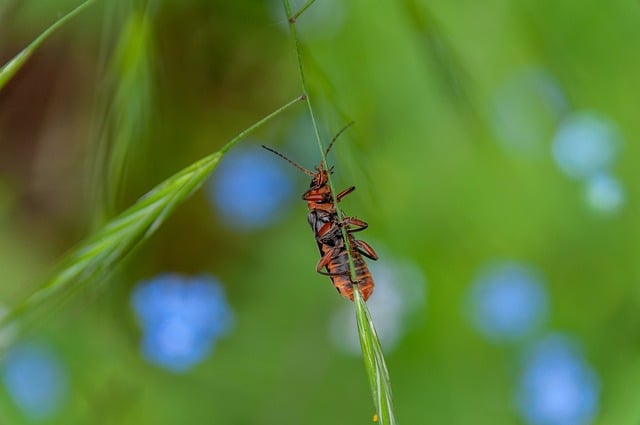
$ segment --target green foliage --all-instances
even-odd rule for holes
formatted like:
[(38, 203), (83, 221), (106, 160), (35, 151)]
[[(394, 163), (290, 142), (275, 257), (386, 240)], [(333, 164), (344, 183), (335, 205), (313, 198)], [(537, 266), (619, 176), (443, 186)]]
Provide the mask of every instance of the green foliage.
[(223, 155), (240, 140), (300, 100), (296, 98), (249, 127), (233, 138), (220, 150), (196, 162), (170, 177), (150, 191), (128, 209), (110, 221), (65, 257), (53, 273), (51, 278), (2, 318), (2, 322), (6, 323), (47, 304), (58, 305), (57, 300), (65, 297), (86, 285), (96, 285), (118, 266), (134, 248), (146, 240), (157, 230), (173, 211), (201, 186), (218, 164)]
[[(142, 8), (135, 2), (126, 5), (128, 10), (122, 18), (125, 22), (118, 36), (118, 40), (104, 76), (106, 88), (100, 94), (101, 105), (95, 112), (98, 130), (95, 142), (95, 157), (92, 162), (93, 178), (91, 189), (97, 199), (98, 223), (105, 218), (111, 217), (118, 207), (117, 196), (123, 192), (123, 184), (130, 163), (143, 156), (151, 118), (154, 112), (153, 88), (155, 77), (154, 60), (155, 54), (152, 40), (153, 20), (148, 7)], [(112, 15), (117, 13), (111, 10)]]
[[(372, 310), (392, 378), (395, 413), (401, 423), (441, 423), (449, 425), (521, 423), (513, 404), (523, 349), (541, 335), (512, 344), (494, 344), (475, 331), (466, 314), (470, 284), (484, 263), (501, 258), (532, 264), (544, 277), (551, 305), (544, 330), (568, 334), (581, 344), (601, 383), (600, 410), (594, 423), (633, 424), (638, 420), (640, 295), (637, 275), (640, 235), (636, 211), (640, 184), (636, 176), (640, 129), (633, 93), (640, 91), (640, 14), (636, 3), (595, 1), (455, 2), (440, 0), (365, 1), (291, 0), (294, 14), (311, 4), (296, 21), (310, 96), (322, 140), (351, 119), (357, 123), (330, 155), (335, 188), (356, 184), (358, 189), (342, 203), (346, 211), (360, 214), (371, 224), (365, 236), (382, 254), (378, 266), (390, 258), (408, 262), (427, 277), (428, 287), (420, 280), (421, 310), (403, 320), (394, 344), (385, 342), (391, 322)], [(40, 311), (84, 286), (91, 290), (101, 280), (101, 296), (76, 296), (28, 334), (46, 341), (68, 367), (72, 391), (60, 414), (42, 423), (124, 425), (194, 423), (270, 425), (366, 424), (374, 410), (367, 384), (385, 384), (363, 373), (362, 356), (344, 350), (329, 331), (353, 326), (336, 313), (343, 307), (353, 316), (352, 304), (338, 297), (327, 278), (314, 273), (318, 256), (298, 194), (308, 183), (292, 169), (291, 197), (268, 228), (238, 232), (199, 194), (172, 211), (172, 219), (131, 254), (108, 283), (103, 269), (88, 283), (64, 283), (42, 299)], [(86, 199), (84, 166), (93, 122), (108, 123), (110, 135), (131, 134), (112, 170), (126, 169), (113, 214), (123, 211), (137, 196), (191, 162), (215, 150), (241, 129), (301, 89), (282, 4), (248, 2), (98, 1), (44, 44), (0, 93), (0, 303), (14, 306), (57, 257), (89, 232), (94, 204)], [(217, 344), (211, 357), (184, 375), (174, 375), (145, 362), (140, 352), (140, 331), (131, 314), (130, 297), (135, 283), (163, 272), (187, 274), (210, 273), (221, 281), (237, 320), (233, 333)], [(624, 187), (625, 203), (615, 214), (601, 214), (586, 205), (586, 183), (568, 178), (553, 160), (552, 147), (555, 129), (575, 111), (599, 112), (614, 122), (624, 140), (618, 160), (609, 170)], [(3, 63), (80, 0), (0, 0), (0, 59)], [(242, 146), (250, 150), (265, 142), (307, 167), (319, 162), (308, 111), (295, 107), (252, 135)], [(513, 143), (534, 139), (533, 152), (514, 152), (503, 144), (494, 126), (500, 94), (529, 69), (550, 83), (536, 92), (518, 85), (504, 121), (516, 128)], [(0, 424), (31, 424), (2, 385), (0, 389)], [(118, 172), (106, 173), (112, 158), (99, 153), (95, 161), (106, 168), (94, 188), (116, 188)], [(540, 97), (550, 96), (566, 105), (561, 114), (551, 115)], [(135, 108), (136, 97), (152, 115), (132, 114), (130, 123), (116, 127)], [(383, 279), (375, 272), (376, 288), (368, 308), (383, 295)], [(145, 19), (125, 4), (154, 6)], [(101, 246), (92, 236), (82, 268)], [(120, 15), (93, 9), (118, 3)], [(70, 267), (66, 272), (81, 277), (91, 273)], [(375, 354), (366, 369), (376, 378)], [(150, 143), (142, 146), (137, 128)], [(118, 86), (124, 94), (114, 103)]]
[(59, 28), (91, 4), (95, 0), (88, 0), (86, 1), (58, 20), (43, 32), (26, 47), (15, 56), (8, 62), (0, 68), (0, 91), (5, 86), (44, 41), (45, 41)]

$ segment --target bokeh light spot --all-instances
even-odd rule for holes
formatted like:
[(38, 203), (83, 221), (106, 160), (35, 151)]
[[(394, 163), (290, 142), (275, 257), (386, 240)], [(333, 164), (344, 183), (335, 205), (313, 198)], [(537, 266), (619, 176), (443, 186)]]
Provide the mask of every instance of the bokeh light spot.
[(53, 351), (44, 345), (31, 342), (29, 343), (20, 343), (14, 346), (7, 351), (2, 361), (3, 381), (12, 399), (25, 415), (30, 418), (40, 420), (49, 418), (64, 407), (69, 391), (69, 383), (66, 370)]
[[(386, 352), (393, 350), (399, 343), (412, 324), (422, 323), (421, 319), (416, 321), (416, 316), (424, 310), (427, 284), (422, 272), (413, 262), (394, 260), (383, 252), (379, 261), (368, 263), (375, 285), (374, 294), (368, 299), (367, 304), (375, 324), (377, 333)], [(356, 356), (360, 356), (361, 352), (354, 309), (350, 303), (342, 306), (334, 313), (329, 329), (332, 340), (338, 348), (347, 353)]]
[(535, 425), (586, 425), (592, 422), (599, 409), (599, 383), (595, 372), (584, 360), (576, 344), (561, 335), (553, 334), (536, 343), (524, 356), (524, 366), (517, 393), (517, 404), (519, 411), (528, 424)]
[(216, 279), (203, 275), (191, 279), (173, 274), (163, 274), (139, 284), (132, 293), (132, 305), (143, 330), (142, 349), (143, 354), (148, 361), (175, 372), (185, 372), (208, 357), (212, 351), (215, 341), (229, 331), (233, 318), (231, 310), (227, 303), (222, 287)]
[(603, 213), (613, 213), (619, 210), (624, 203), (625, 199), (625, 194), (623, 186), (619, 180), (607, 174), (601, 173), (592, 177), (587, 181), (586, 188), (586, 200), (588, 205), (595, 211)]
[(493, 108), (492, 125), (497, 139), (505, 148), (514, 153), (526, 156), (541, 156), (545, 151), (546, 143), (552, 136), (558, 121), (568, 108), (563, 91), (556, 79), (550, 74), (542, 69), (528, 68), (515, 74), (496, 90), (492, 98)]
[(517, 340), (529, 335), (541, 325), (546, 318), (548, 310), (548, 297), (540, 275), (532, 267), (512, 262), (496, 262), (487, 265), (480, 270), (471, 287), (467, 306), (471, 321), (478, 331), (492, 341), (510, 341)]
[(206, 188), (208, 198), (224, 222), (236, 230), (249, 230), (266, 227), (276, 221), (288, 207), (293, 195), (293, 185), (290, 170), (286, 168), (288, 164), (275, 156), (257, 147), (250, 148), (237, 148), (224, 155), (216, 171), (208, 182)]
[(553, 155), (558, 166), (570, 177), (578, 179), (584, 179), (608, 170), (616, 160), (622, 145), (622, 139), (618, 129), (615, 124), (600, 114), (593, 112), (577, 112), (567, 117), (560, 125), (553, 141)]

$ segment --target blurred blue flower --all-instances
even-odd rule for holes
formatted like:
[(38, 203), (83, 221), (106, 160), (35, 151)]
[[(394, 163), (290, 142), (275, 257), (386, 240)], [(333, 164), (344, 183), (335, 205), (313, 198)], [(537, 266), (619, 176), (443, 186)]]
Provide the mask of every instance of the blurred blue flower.
[(533, 268), (522, 264), (510, 262), (500, 262), (487, 265), (480, 272), (472, 284), (468, 301), (469, 314), (472, 322), (479, 332), (494, 341), (511, 341), (520, 339), (529, 335), (543, 323), (548, 313), (548, 299), (546, 290), (541, 277)]
[(613, 164), (617, 157), (622, 144), (622, 138), (616, 125), (605, 117), (597, 113), (591, 112), (577, 112), (566, 118), (559, 127), (553, 141), (553, 155), (558, 165), (568, 176), (578, 179), (583, 179), (608, 170)]
[(536, 343), (526, 354), (524, 360), (524, 367), (520, 380), (516, 398), (518, 410), (525, 420), (532, 425), (587, 425), (593, 421), (599, 409), (599, 382), (594, 371), (584, 360), (577, 346), (561, 335), (551, 335)]
[(592, 177), (587, 181), (586, 194), (586, 199), (589, 206), (596, 211), (604, 213), (615, 213), (624, 204), (625, 196), (624, 189), (619, 180), (607, 174), (601, 173)]
[[(385, 351), (389, 352), (395, 348), (412, 324), (424, 322), (416, 319), (416, 315), (423, 311), (427, 284), (422, 271), (414, 264), (408, 261), (393, 260), (389, 255), (382, 253), (378, 262), (368, 264), (375, 283), (374, 293), (367, 302), (370, 312), (375, 323), (377, 332)], [(353, 306), (349, 304), (344, 304), (334, 314), (329, 329), (332, 339), (336, 346), (349, 354), (360, 356), (361, 350)]]
[(506, 148), (515, 153), (529, 156), (534, 155), (542, 155), (545, 151), (546, 143), (552, 136), (556, 126), (562, 115), (567, 111), (568, 107), (563, 91), (556, 79), (549, 73), (541, 69), (533, 68), (527, 68), (516, 73), (497, 89), (492, 98), (493, 108), (492, 125), (497, 140)]
[(292, 198), (292, 180), (288, 164), (276, 156), (257, 147), (250, 148), (236, 148), (225, 155), (216, 171), (206, 185), (206, 192), (210, 201), (224, 221), (233, 228), (239, 230), (250, 230), (265, 227), (277, 220), (287, 208)]
[(9, 394), (18, 407), (23, 411), (25, 415), (33, 419), (45, 419), (51, 417), (64, 406), (69, 392), (69, 384), (67, 372), (53, 351), (43, 345), (31, 342), (15, 345), (7, 351), (2, 361), (3, 382)]
[(192, 279), (172, 274), (164, 274), (140, 283), (132, 292), (132, 302), (134, 310), (143, 329), (142, 351), (147, 360), (175, 372), (184, 372), (203, 360), (212, 352), (215, 341), (229, 330), (233, 319), (231, 310), (227, 303), (222, 287), (218, 281), (209, 276), (198, 276)]

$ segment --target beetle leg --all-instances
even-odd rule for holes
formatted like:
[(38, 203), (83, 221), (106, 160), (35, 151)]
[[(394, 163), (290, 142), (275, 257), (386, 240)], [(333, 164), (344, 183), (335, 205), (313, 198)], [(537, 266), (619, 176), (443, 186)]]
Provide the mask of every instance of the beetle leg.
[(379, 258), (378, 257), (373, 248), (367, 243), (361, 240), (356, 240), (354, 239), (353, 241), (356, 246), (357, 249), (364, 255), (369, 258), (373, 260), (377, 260)]
[(343, 240), (339, 226), (332, 222), (326, 222), (316, 233), (315, 239), (317, 243), (321, 245), (328, 245), (326, 249), (337, 249), (345, 245), (344, 244)]
[(337, 194), (336, 198), (338, 202), (339, 202), (347, 195), (351, 193), (355, 190), (355, 186), (352, 186), (348, 188)]
[(347, 276), (351, 274), (349, 273), (331, 273), (322, 271), (318, 271), (318, 273), (327, 276)]
[(344, 226), (354, 226), (354, 228), (351, 228), (347, 227), (347, 232), (352, 233), (364, 230), (368, 227), (368, 223), (356, 217), (345, 217), (342, 222), (343, 227)]
[(329, 231), (332, 228), (333, 224), (332, 222), (326, 222), (317, 230), (316, 235), (316, 240), (321, 240)]
[(334, 249), (329, 249), (323, 256), (319, 261), (316, 268), (316, 271), (321, 274), (326, 274), (331, 275), (327, 273), (322, 271), (323, 268), (326, 267), (333, 258), (338, 250)]

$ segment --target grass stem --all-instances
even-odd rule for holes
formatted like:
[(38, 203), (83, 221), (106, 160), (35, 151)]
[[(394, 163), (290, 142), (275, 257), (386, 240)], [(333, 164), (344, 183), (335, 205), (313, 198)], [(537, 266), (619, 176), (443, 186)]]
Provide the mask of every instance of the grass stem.
[[(383, 352), (372, 320), (366, 304), (360, 293), (358, 285), (354, 283), (354, 302), (359, 336), (366, 370), (378, 418), (381, 425), (396, 425), (392, 401), (390, 380)], [(326, 157), (326, 153), (321, 138), (311, 100), (308, 92), (300, 50), (300, 44), (296, 28), (297, 19), (315, 0), (311, 0), (294, 15), (289, 0), (283, 0), (295, 48), (296, 56), (301, 84), (313, 126), (324, 169), (329, 170)], [(351, 245), (346, 228), (342, 226), (341, 228), (348, 256), (350, 273), (352, 282), (357, 280), (353, 259), (351, 253)], [(328, 180), (339, 221), (344, 220), (344, 214), (338, 203), (337, 194), (331, 179), (331, 173), (328, 173)]]
[(78, 6), (66, 15), (59, 19), (37, 37), (26, 47), (15, 56), (8, 62), (0, 68), (0, 90), (5, 86), (44, 41), (50, 37), (56, 30), (78, 14), (92, 3), (95, 1), (93, 0), (88, 0)]

